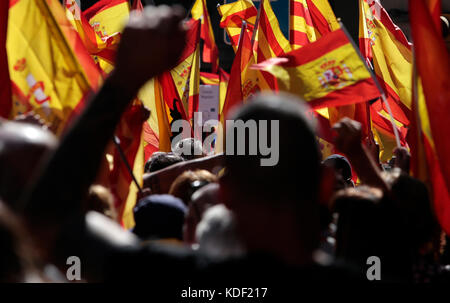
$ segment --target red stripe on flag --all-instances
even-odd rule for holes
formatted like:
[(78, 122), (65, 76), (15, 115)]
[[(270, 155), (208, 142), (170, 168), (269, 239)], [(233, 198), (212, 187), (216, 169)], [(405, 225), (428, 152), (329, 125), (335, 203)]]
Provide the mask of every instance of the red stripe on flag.
[(100, 0), (92, 6), (87, 9), (83, 12), (84, 16), (89, 20), (90, 19), (97, 14), (105, 10), (110, 8), (121, 4), (126, 3), (128, 4), (128, 0)]
[[(228, 16), (221, 22), (220, 23), (220, 27), (224, 28), (228, 26), (228, 24), (232, 23), (236, 24), (237, 27), (240, 27), (242, 24), (242, 20), (247, 20), (251, 18), (251, 17), (255, 17), (257, 16), (257, 12), (256, 8), (253, 6), (233, 14), (232, 14)], [(253, 29), (254, 24), (251, 24), (247, 23), (247, 28), (249, 29)]]
[(310, 15), (306, 15), (305, 12), (309, 8), (305, 8), (303, 4), (304, 3), (302, 3), (295, 1), (291, 1), (291, 3), (290, 12), (291, 16), (296, 16), (303, 17), (305, 20), (307, 25), (312, 26), (314, 26), (312, 21)]
[(308, 7), (312, 20), (313, 23), (315, 27), (321, 35), (322, 36), (330, 32), (331, 32), (331, 30), (327, 21), (320, 11), (311, 0), (306, 0)]
[[(285, 53), (284, 52), (284, 51), (278, 42), (278, 40), (273, 31), (267, 15), (264, 9), (264, 7), (262, 7), (260, 18), (259, 30), (262, 30), (270, 47), (275, 54), (275, 56), (279, 56)], [(258, 63), (263, 61), (269, 58), (262, 57), (258, 55), (257, 59)]]
[(189, 28), (186, 38), (186, 44), (182, 54), (177, 64), (179, 64), (185, 60), (195, 51), (199, 42), (200, 36), (200, 28), (201, 24), (200, 20), (195, 20), (191, 19), (187, 24)]
[(285, 57), (290, 60), (282, 65), (284, 66), (289, 67), (296, 67), (307, 63), (315, 60), (340, 47), (350, 43), (345, 33), (341, 30), (337, 30), (325, 35), (320, 39), (313, 43), (306, 45), (300, 49), (289, 52)]
[(380, 94), (371, 78), (367, 78), (369, 79), (362, 80), (354, 84), (332, 92), (321, 98), (315, 99), (307, 103), (314, 109), (326, 107), (340, 106), (362, 102), (377, 98)]
[(305, 45), (309, 43), (309, 40), (307, 34), (304, 32), (302, 32), (294, 30), (290, 30), (290, 38), (293, 45)]
[(433, 201), (433, 205), (434, 211), (441, 226), (446, 233), (450, 235), (450, 195), (446, 186), (446, 183), (438, 161), (428, 140), (424, 135), (424, 146), (429, 170), (429, 174), (431, 178), (431, 182)]
[(445, 131), (450, 129), (450, 120), (447, 115), (450, 111), (450, 79), (447, 74), (450, 69), (450, 57), (447, 51), (444, 40), (434, 26), (432, 18), (423, 0), (411, 0), (409, 3), (410, 19), (415, 21), (411, 23), (412, 34), (414, 41), (415, 58), (417, 63), (417, 69), (421, 78), (429, 117), (432, 136), (435, 146), (438, 161), (441, 167), (442, 173), (448, 189), (450, 188), (450, 160), (449, 156), (450, 150), (450, 141)]
[(383, 7), (381, 10), (381, 15), (380, 20), (381, 22), (385, 27), (394, 37), (394, 38), (402, 44), (409, 49), (411, 49), (411, 45), (408, 41), (406, 37), (400, 28), (395, 25), (387, 12)]

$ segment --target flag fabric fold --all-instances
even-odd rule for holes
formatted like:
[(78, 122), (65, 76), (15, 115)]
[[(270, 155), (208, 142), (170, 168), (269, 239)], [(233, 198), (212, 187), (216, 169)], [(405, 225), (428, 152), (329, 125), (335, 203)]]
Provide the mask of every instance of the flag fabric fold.
[(201, 20), (201, 29), (200, 38), (204, 41), (202, 58), (203, 62), (210, 63), (211, 65), (212, 72), (215, 73), (218, 71), (218, 67), (219, 53), (215, 40), (213, 29), (211, 23), (211, 21), (206, 3), (206, 0), (196, 0), (191, 10), (192, 18), (195, 20)]
[(237, 0), (237, 1), (219, 6), (218, 9), (219, 13), (221, 16), (220, 26), (226, 30), (229, 37), (232, 45), (236, 53), (238, 45), (243, 21), (245, 21), (247, 29), (252, 37), (253, 33), (253, 29), (256, 22), (258, 12), (252, 1), (246, 0)]
[(380, 94), (370, 73), (343, 30), (336, 30), (324, 36), (317, 41), (279, 57), (273, 58), (255, 66), (255, 68), (266, 70), (276, 77), (280, 89), (302, 97), (314, 108), (318, 108), (351, 104), (362, 102), (377, 98)]
[(60, 3), (54, 0), (39, 1), (33, 0), (21, 0), (13, 2), (9, 10), (7, 46), (9, 70), (16, 97), (26, 102), (26, 106), (17, 102), (13, 103), (9, 114), (9, 118), (22, 113), (23, 108), (32, 109), (51, 125), (60, 135), (71, 120), (80, 112), (89, 93), (99, 87), (101, 80), (101, 76), (94, 62), (86, 50), (80, 38), (68, 20)]
[[(424, 181), (428, 181), (433, 193), (434, 210), (441, 226), (446, 232), (450, 234), (450, 160), (448, 156), (450, 151), (450, 143), (444, 130), (450, 129), (450, 121), (447, 116), (450, 106), (450, 81), (448, 74), (450, 67), (450, 58), (440, 32), (440, 24), (435, 21), (441, 13), (434, 11), (441, 9), (436, 0), (410, 0), (409, 5), (410, 18), (415, 21), (411, 23), (412, 35), (414, 43), (415, 61), (418, 76), (414, 80), (416, 84), (414, 92), (414, 106), (416, 119), (414, 123), (416, 130), (417, 139), (411, 141), (415, 143), (412, 147), (413, 163), (413, 171)], [(429, 177), (419, 174), (419, 168), (425, 166), (418, 162), (425, 162), (426, 168)]]

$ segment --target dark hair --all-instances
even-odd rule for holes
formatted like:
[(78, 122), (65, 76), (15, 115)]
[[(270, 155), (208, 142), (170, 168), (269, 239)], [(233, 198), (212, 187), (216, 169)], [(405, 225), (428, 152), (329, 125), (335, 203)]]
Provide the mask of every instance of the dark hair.
[(142, 239), (163, 239), (172, 238), (182, 240), (182, 227), (187, 209), (183, 202), (179, 199), (170, 195), (164, 194), (166, 195), (151, 195), (144, 198), (139, 201), (133, 210), (135, 222), (136, 224), (132, 231), (139, 237)]
[[(233, 185), (245, 191), (262, 197), (266, 200), (280, 201), (280, 195), (292, 198), (316, 202), (318, 193), (320, 177), (320, 154), (315, 136), (315, 121), (307, 116), (308, 109), (303, 101), (291, 95), (281, 93), (277, 95), (269, 94), (261, 94), (254, 97), (232, 115), (231, 119), (235, 121), (240, 120), (244, 122), (252, 120), (256, 121), (267, 120), (269, 135), (272, 129), (270, 121), (279, 121), (279, 154), (278, 163), (273, 166), (261, 166), (261, 159), (267, 158), (258, 150), (257, 155), (248, 155), (249, 147), (249, 136), (246, 132), (246, 155), (236, 155), (236, 149), (234, 155), (226, 153), (225, 157), (226, 167), (226, 173)], [(268, 145), (273, 144), (269, 136)], [(259, 133), (259, 123), (257, 123), (258, 133)], [(259, 137), (257, 140), (259, 146)]]
[[(309, 110), (304, 101), (294, 96), (283, 93), (278, 94), (260, 94), (255, 96), (231, 115), (231, 119), (235, 121), (242, 120), (242, 122), (255, 121), (257, 134), (261, 133), (261, 121), (267, 120), (267, 146), (278, 153), (278, 162), (271, 166), (262, 166), (261, 160), (269, 157), (258, 150), (256, 155), (249, 155), (250, 140), (256, 141), (258, 146), (260, 145), (260, 136), (250, 138), (248, 129), (246, 130), (244, 146), (246, 152), (245, 155), (237, 155), (236, 150), (238, 144), (234, 144), (234, 154), (225, 153), (225, 172), (222, 177), (222, 183), (226, 184), (236, 192), (236, 203), (255, 203), (255, 212), (258, 208), (258, 203), (264, 203), (274, 208), (289, 206), (297, 217), (299, 236), (302, 240), (302, 247), (307, 251), (313, 251), (319, 243), (320, 235), (320, 225), (318, 196), (320, 183), (320, 161), (321, 157), (315, 135), (315, 121), (313, 117), (307, 117)], [(277, 126), (276, 121), (278, 121), (278, 133), (272, 133), (272, 128)], [(233, 129), (228, 128), (227, 137)], [(226, 142), (225, 148), (229, 147), (230, 142)], [(274, 140), (279, 140), (277, 148)]]
[(170, 152), (155, 152), (146, 163), (144, 169), (146, 173), (154, 172), (165, 168), (177, 163), (184, 161), (183, 157), (182, 157)]
[(340, 259), (365, 269), (367, 260), (371, 256), (376, 256), (382, 260), (383, 272), (382, 281), (409, 281), (412, 277), (412, 268), (414, 260), (414, 255), (417, 250), (408, 235), (407, 227), (402, 219), (403, 210), (398, 208), (392, 200), (379, 189), (363, 186), (356, 188), (348, 188), (338, 192), (333, 202), (334, 208), (338, 215), (338, 219), (336, 235), (336, 258)]
[(25, 282), (26, 274), (35, 270), (35, 259), (30, 255), (34, 252), (27, 241), (26, 232), (16, 216), (15, 216), (1, 200), (0, 203), (0, 282), (16, 283), (17, 282)]
[(393, 177), (394, 173), (391, 173), (391, 177), (386, 181), (391, 184), (391, 198), (395, 208), (399, 210), (399, 221), (404, 225), (406, 232), (405, 236), (408, 240), (413, 249), (419, 249), (421, 246), (430, 241), (438, 234), (439, 229), (437, 221), (434, 216), (428, 190), (424, 183), (404, 173), (400, 173)]

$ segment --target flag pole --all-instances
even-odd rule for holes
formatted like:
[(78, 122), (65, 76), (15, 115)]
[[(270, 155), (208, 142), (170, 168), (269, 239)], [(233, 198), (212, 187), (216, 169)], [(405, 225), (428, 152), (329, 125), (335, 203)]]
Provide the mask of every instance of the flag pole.
[(257, 16), (255, 21), (255, 25), (254, 26), (251, 41), (252, 50), (254, 48), (254, 44), (256, 37), (257, 32), (258, 30), (260, 17), (262, 8), (264, 1), (265, 0), (261, 0), (258, 9)]
[(114, 135), (113, 138), (113, 140), (114, 144), (118, 151), (121, 159), (124, 163), (127, 169), (127, 170), (132, 178), (140, 194), (142, 194), (142, 189), (137, 180), (132, 170), (130, 165), (127, 160), (125, 155), (121, 147), (120, 146), (120, 142), (119, 138)]
[(367, 71), (370, 73), (371, 77), (380, 93), (382, 102), (386, 105), (386, 108), (390, 117), (390, 122), (391, 122), (395, 137), (397, 147), (401, 147), (400, 139), (397, 127), (396, 127), (391, 108), (387, 100), (386, 95), (380, 84), (378, 80), (371, 69), (368, 66), (359, 49), (348, 32), (343, 23), (339, 20), (338, 21), (343, 31), (346, 35), (355, 50), (360, 58), (363, 63), (364, 61), (364, 65)]

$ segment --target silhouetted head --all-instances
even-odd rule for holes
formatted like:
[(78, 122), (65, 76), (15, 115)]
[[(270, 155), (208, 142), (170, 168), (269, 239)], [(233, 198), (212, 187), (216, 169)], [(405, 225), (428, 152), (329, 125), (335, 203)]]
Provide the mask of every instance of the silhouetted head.
[(144, 172), (147, 173), (154, 172), (170, 166), (177, 163), (184, 161), (183, 157), (180, 156), (170, 152), (155, 152), (146, 163), (145, 165)]
[(186, 171), (184, 172), (174, 180), (168, 193), (182, 200), (186, 205), (190, 204), (192, 194), (199, 189), (204, 186), (210, 183), (217, 182), (217, 176), (206, 170), (198, 170), (194, 171)]
[(184, 219), (187, 209), (183, 202), (179, 199), (170, 195), (150, 195), (140, 200), (133, 210), (136, 224), (132, 232), (142, 239), (173, 239), (182, 240), (182, 230)]
[[(315, 136), (315, 121), (308, 113), (309, 109), (302, 100), (287, 94), (261, 94), (254, 97), (232, 114), (228, 119), (234, 120), (236, 126), (241, 119), (248, 127), (245, 131), (245, 141), (230, 141), (230, 132), (234, 132), (234, 138), (239, 138), (238, 134), (242, 127), (232, 128), (227, 123), (227, 135), (225, 159), (225, 172), (221, 180), (221, 195), (224, 202), (236, 215), (238, 226), (248, 249), (264, 250), (270, 241), (278, 240), (282, 241), (286, 235), (275, 234), (277, 229), (296, 230), (298, 239), (292, 241), (299, 241), (305, 254), (309, 254), (317, 245), (319, 236), (318, 197), (320, 178), (320, 155)], [(234, 154), (230, 154), (230, 145), (234, 142)], [(245, 150), (245, 155), (237, 155), (239, 150)], [(288, 244), (285, 238), (285, 245), (297, 245), (298, 243)], [(256, 154), (250, 154), (256, 150)]]
[(18, 207), (17, 203), (21, 195), (25, 190), (26, 186), (34, 175), (45, 154), (55, 148), (57, 144), (57, 138), (49, 131), (37, 126), (20, 122), (0, 120), (0, 198), (14, 210)]
[(198, 158), (200, 158), (207, 155), (203, 149), (202, 142), (193, 138), (185, 138), (176, 143), (175, 147), (172, 149), (173, 153), (182, 157), (186, 160), (190, 160)]
[(219, 199), (218, 195), (219, 189), (219, 185), (216, 183), (211, 183), (204, 186), (196, 191), (192, 194), (191, 201), (188, 206), (188, 212), (187, 212), (183, 229), (183, 239), (185, 243), (191, 244), (196, 242), (195, 235), (197, 225), (201, 220), (204, 213), (208, 208), (219, 203)]
[(401, 280), (409, 279), (411, 274), (414, 250), (411, 239), (408, 235), (408, 224), (403, 220), (405, 216), (404, 209), (398, 207), (394, 201), (383, 194), (381, 190), (365, 186), (361, 186), (357, 188), (348, 188), (337, 193), (333, 203), (334, 209), (338, 214), (338, 219), (336, 235), (336, 257), (356, 265), (364, 274), (367, 267), (368, 257), (375, 256), (381, 259), (382, 265), (382, 280), (386, 282), (390, 279)]
[(333, 170), (335, 175), (335, 189), (338, 190), (343, 189), (349, 187), (354, 187), (352, 180), (352, 169), (350, 163), (346, 157), (337, 154), (333, 154), (325, 159), (322, 163), (325, 166)]
[(115, 221), (117, 221), (118, 214), (114, 205), (114, 197), (109, 189), (101, 185), (93, 185), (89, 188), (89, 192), (83, 207), (85, 212), (92, 211), (96, 211), (106, 216)]

